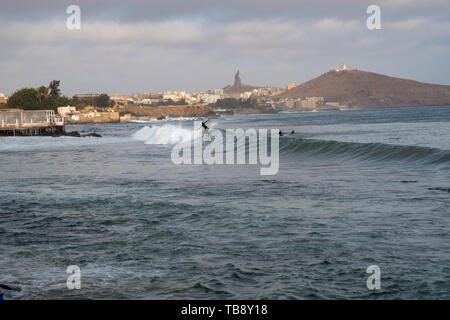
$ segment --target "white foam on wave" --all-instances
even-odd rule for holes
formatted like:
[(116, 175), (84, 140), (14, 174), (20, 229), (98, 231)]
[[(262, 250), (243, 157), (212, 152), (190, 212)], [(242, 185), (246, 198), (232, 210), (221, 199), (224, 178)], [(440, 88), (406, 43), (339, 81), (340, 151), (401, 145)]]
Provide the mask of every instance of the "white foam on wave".
[(132, 135), (133, 139), (144, 142), (146, 144), (160, 144), (164, 145), (171, 144), (176, 144), (182, 142), (187, 142), (193, 139), (192, 138), (196, 139), (201, 136), (201, 130), (196, 130), (184, 128), (180, 126), (170, 125), (164, 125), (160, 126), (156, 126), (150, 127), (146, 126), (141, 129)]

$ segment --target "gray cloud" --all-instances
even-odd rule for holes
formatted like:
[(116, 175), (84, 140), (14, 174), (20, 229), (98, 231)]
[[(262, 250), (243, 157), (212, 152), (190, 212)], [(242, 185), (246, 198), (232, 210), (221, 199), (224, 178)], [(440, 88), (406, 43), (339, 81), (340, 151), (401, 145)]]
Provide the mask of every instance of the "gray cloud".
[(102, 1), (98, 0), (78, 1), (82, 11), (82, 29), (78, 31), (66, 30), (65, 23), (67, 16), (64, 9), (74, 1), (44, 1), (29, 1), (17, 1), (4, 4), (0, 12), (0, 40), (3, 48), (0, 52), (0, 91), (9, 94), (18, 87), (44, 85), (52, 79), (62, 79), (63, 92), (67, 94), (97, 91), (126, 93), (164, 89), (204, 90), (224, 86), (231, 82), (235, 70), (240, 67), (245, 83), (284, 86), (290, 82), (300, 83), (322, 73), (343, 62), (362, 69), (425, 81), (450, 84), (448, 56), (450, 52), (450, 25), (448, 21), (448, 2), (439, 0), (429, 1), (425, 7), (422, 2), (414, 0), (380, 1), (383, 30), (368, 31), (366, 27), (366, 9), (370, 2), (345, 0), (338, 3), (334, 1), (245, 1), (158, 1)]

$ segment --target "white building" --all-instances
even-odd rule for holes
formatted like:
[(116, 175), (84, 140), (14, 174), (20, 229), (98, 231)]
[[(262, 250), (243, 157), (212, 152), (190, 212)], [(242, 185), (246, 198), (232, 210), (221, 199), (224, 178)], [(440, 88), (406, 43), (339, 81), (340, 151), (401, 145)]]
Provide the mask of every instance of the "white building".
[(76, 107), (71, 106), (67, 106), (65, 107), (58, 107), (57, 110), (58, 114), (62, 117), (66, 117), (67, 115), (72, 114), (76, 112)]
[(219, 95), (211, 94), (207, 94), (202, 97), (202, 101), (207, 104), (213, 104), (217, 102), (219, 100), (223, 98), (223, 96)]
[(334, 70), (337, 72), (341, 72), (346, 70), (350, 70), (350, 69), (346, 67), (346, 64), (342, 64), (341, 68), (335, 68)]
[(184, 99), (188, 98), (190, 96), (184, 91), (180, 91), (177, 90), (173, 91), (168, 91), (164, 92), (163, 96), (163, 100), (171, 100), (177, 102)]
[(245, 92), (240, 94), (240, 98), (245, 100), (250, 99), (252, 95), (252, 91), (247, 91), (249, 92)]
[(7, 97), (2, 93), (0, 93), (0, 103), (6, 103), (7, 101)]
[(150, 105), (154, 102), (157, 102), (158, 100), (146, 98), (143, 99), (139, 102), (145, 105)]

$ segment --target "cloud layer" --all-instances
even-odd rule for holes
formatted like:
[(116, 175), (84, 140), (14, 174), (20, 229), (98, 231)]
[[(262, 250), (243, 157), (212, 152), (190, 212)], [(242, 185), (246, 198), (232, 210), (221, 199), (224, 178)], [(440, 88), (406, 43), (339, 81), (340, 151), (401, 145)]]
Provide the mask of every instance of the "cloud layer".
[(6, 3), (0, 14), (0, 41), (2, 45), (0, 52), (0, 92), (10, 93), (20, 87), (46, 84), (53, 79), (61, 79), (63, 92), (70, 95), (81, 92), (117, 92), (127, 93), (170, 89), (205, 90), (224, 86), (232, 82), (234, 71), (239, 68), (245, 83), (284, 86), (290, 82), (301, 83), (342, 63), (362, 69), (429, 82), (450, 84), (448, 56), (450, 52), (450, 25), (448, 17), (449, 5), (439, 0), (427, 2), (427, 6), (416, 0), (381, 1), (380, 5), (382, 14), (382, 30), (367, 30), (366, 25), (368, 3), (346, 0), (337, 5), (334, 1), (306, 1), (300, 4), (296, 1), (231, 1), (173, 1), (149, 4), (144, 1), (133, 0), (128, 2), (94, 0), (80, 3), (82, 14), (82, 29), (70, 31), (66, 27), (66, 8), (71, 2), (43, 0), (36, 4), (21, 5), (20, 1)]

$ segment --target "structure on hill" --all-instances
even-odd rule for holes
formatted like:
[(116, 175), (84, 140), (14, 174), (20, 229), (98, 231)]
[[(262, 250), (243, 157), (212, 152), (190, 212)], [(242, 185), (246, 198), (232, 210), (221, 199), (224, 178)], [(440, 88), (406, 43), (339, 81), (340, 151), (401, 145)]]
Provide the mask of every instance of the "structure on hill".
[(260, 87), (242, 84), (241, 77), (240, 78), (240, 73), (239, 69), (235, 75), (235, 80), (233, 85), (229, 85), (224, 88), (223, 89), (224, 96), (228, 98), (235, 98), (239, 99), (241, 94), (245, 92), (249, 92)]
[(235, 80), (234, 85), (235, 88), (240, 88), (242, 86), (241, 79), (239, 74), (239, 70), (238, 70), (235, 76)]
[(2, 109), (0, 112), (0, 136), (23, 136), (46, 135), (51, 135), (64, 132), (64, 119), (61, 117), (55, 114), (53, 110), (33, 110), (27, 111), (19, 109)]
[(346, 64), (342, 64), (340, 68), (335, 68), (334, 71), (336, 72), (340, 72), (348, 70), (353, 70), (349, 68), (347, 68)]

